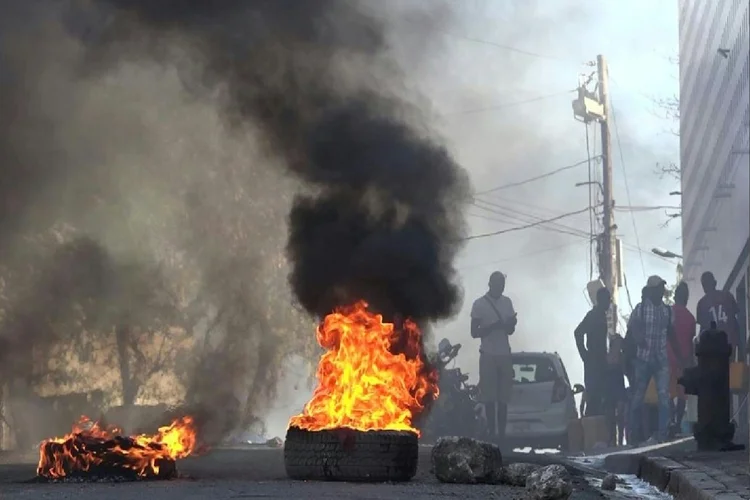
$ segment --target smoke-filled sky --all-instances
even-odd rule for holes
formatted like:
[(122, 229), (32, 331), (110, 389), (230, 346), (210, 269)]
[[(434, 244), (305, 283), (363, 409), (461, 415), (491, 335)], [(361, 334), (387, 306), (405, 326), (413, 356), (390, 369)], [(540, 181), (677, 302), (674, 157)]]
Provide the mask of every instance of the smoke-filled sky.
[[(417, 60), (409, 84), (422, 92), (440, 118), (436, 121), (460, 164), (469, 171), (476, 192), (533, 177), (586, 159), (585, 126), (573, 120), (571, 102), (579, 74), (594, 69), (583, 65), (601, 53), (608, 58), (611, 79), (610, 92), (615, 110), (620, 146), (613, 137), (615, 203), (620, 206), (672, 206), (680, 201), (667, 193), (680, 188), (676, 181), (655, 175), (656, 164), (679, 160), (678, 138), (670, 133), (675, 124), (661, 117), (651, 98), (670, 98), (678, 93), (677, 50), (677, 10), (671, 2), (591, 2), (583, 0), (537, 1), (506, 1), (480, 0), (446, 3), (456, 15), (443, 25), (440, 10), (431, 21), (416, 15), (403, 16), (398, 12), (435, 4), (426, 0), (393, 1), (381, 10), (395, 25), (393, 42), (403, 65)], [(464, 345), (457, 364), (477, 380), (478, 342), (469, 336), (471, 302), (485, 292), (489, 274), (496, 269), (508, 275), (507, 294), (513, 299), (520, 321), (511, 343), (514, 350), (555, 350), (561, 354), (572, 383), (582, 382), (583, 370), (576, 350), (572, 331), (590, 306), (583, 290), (589, 279), (589, 245), (585, 234), (590, 230), (588, 216), (582, 213), (551, 224), (468, 242), (457, 262), (465, 297), (459, 315), (435, 328), (433, 340), (445, 337)], [(588, 190), (573, 185), (589, 178), (586, 164), (541, 180), (480, 197), (484, 201), (468, 209), (471, 235), (501, 230), (583, 209), (588, 205)], [(617, 231), (625, 246), (624, 267), (634, 305), (647, 276), (656, 273), (673, 282), (676, 263), (653, 255), (649, 249), (660, 246), (680, 254), (679, 221), (662, 228), (666, 210), (633, 212), (637, 234), (630, 211), (616, 211)], [(424, 43), (424, 28), (439, 37), (440, 49), (426, 60), (416, 57)], [(278, 414), (293, 411), (306, 400), (302, 393), (277, 402)], [(628, 313), (630, 309), (624, 288), (620, 295), (621, 312)], [(591, 142), (599, 141), (598, 127), (591, 127)], [(561, 234), (576, 229), (579, 235)]]
[[(677, 93), (677, 67), (668, 60), (677, 53), (677, 11), (670, 2), (621, 2), (489, 0), (392, 0), (367, 4), (386, 24), (391, 55), (400, 69), (388, 92), (409, 98), (410, 105), (421, 108), (416, 120), (430, 138), (438, 134), (457, 163), (466, 169), (477, 192), (522, 180), (586, 159), (585, 127), (573, 119), (571, 104), (579, 73), (592, 71), (583, 64), (602, 52), (609, 59), (619, 142), (613, 139), (616, 203), (620, 206), (674, 205), (667, 192), (677, 188), (675, 181), (658, 179), (654, 164), (678, 160), (677, 138), (669, 133), (673, 124), (656, 116), (649, 96), (667, 97)], [(183, 168), (187, 174), (226, 154), (226, 161), (243, 162), (248, 148), (254, 158), (262, 158), (262, 144), (238, 145), (235, 137), (216, 124), (216, 114), (204, 102), (194, 103), (174, 93), (180, 78), (170, 71), (159, 72), (147, 65), (126, 65), (89, 89), (62, 89), (59, 94), (43, 91), (57, 84), (45, 74), (60, 72), (60, 68), (39, 68), (36, 91), (47, 96), (45, 112), (70, 117), (65, 136), (56, 140), (77, 145), (78, 156), (67, 153), (71, 162), (98, 164), (88, 146), (93, 137), (96, 155), (111, 167), (104, 177), (117, 178), (118, 191), (127, 191), (122, 182), (138, 183), (139, 174), (124, 167), (137, 163), (146, 169), (148, 162)], [(514, 350), (556, 350), (562, 355), (573, 383), (582, 380), (582, 369), (575, 350), (572, 331), (589, 306), (583, 291), (589, 276), (588, 215), (582, 214), (538, 227), (468, 242), (456, 261), (465, 300), (456, 318), (437, 325), (434, 336), (465, 344), (459, 364), (475, 378), (479, 345), (469, 337), (469, 310), (473, 300), (485, 292), (489, 274), (497, 269), (508, 275), (507, 294), (514, 300), (520, 322), (512, 342)], [(588, 205), (588, 190), (573, 185), (589, 178), (585, 164), (539, 181), (497, 191), (468, 209), (471, 235), (505, 229), (583, 209)], [(634, 301), (647, 275), (657, 273), (671, 281), (675, 265), (651, 255), (649, 248), (659, 246), (675, 250), (679, 247), (677, 223), (663, 230), (664, 210), (634, 212), (637, 235), (629, 211), (616, 212), (619, 234), (626, 247), (624, 266)], [(167, 218), (166, 209), (143, 193), (147, 216)], [(117, 229), (102, 225), (102, 237), (109, 246), (117, 246)], [(98, 120), (110, 129), (86, 131), (92, 134), (83, 146), (81, 130)], [(360, 81), (363, 66), (351, 65), (351, 81)], [(625, 313), (629, 310), (624, 290), (620, 302)], [(133, 105), (117, 106), (111, 96), (122, 101)], [(55, 154), (42, 148), (37, 156)], [(41, 106), (26, 113), (42, 113)], [(290, 187), (279, 180), (279, 189)]]

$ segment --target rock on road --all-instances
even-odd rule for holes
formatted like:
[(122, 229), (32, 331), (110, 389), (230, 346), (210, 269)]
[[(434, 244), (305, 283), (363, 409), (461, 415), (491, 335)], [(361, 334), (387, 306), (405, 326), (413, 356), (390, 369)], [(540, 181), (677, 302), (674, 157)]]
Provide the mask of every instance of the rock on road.
[[(442, 498), (479, 499), (521, 499), (527, 497), (524, 488), (495, 485), (460, 485), (439, 483), (430, 472), (430, 448), (420, 448), (419, 470), (417, 476), (410, 483), (394, 484), (364, 484), (321, 482), (298, 482), (287, 479), (284, 471), (282, 450), (267, 448), (240, 450), (217, 450), (207, 455), (178, 462), (178, 470), (183, 478), (170, 481), (127, 483), (43, 484), (29, 482), (35, 475), (35, 463), (16, 463), (0, 464), (0, 500), (19, 499), (39, 500), (48, 499), (90, 499), (105, 498), (112, 500), (272, 499), (309, 500), (339, 499), (384, 500), (410, 499), (415, 500)], [(597, 499), (602, 497), (602, 493), (588, 486), (580, 475), (575, 482), (575, 489), (571, 499)], [(519, 458), (514, 456), (505, 461), (529, 461), (532, 457)]]

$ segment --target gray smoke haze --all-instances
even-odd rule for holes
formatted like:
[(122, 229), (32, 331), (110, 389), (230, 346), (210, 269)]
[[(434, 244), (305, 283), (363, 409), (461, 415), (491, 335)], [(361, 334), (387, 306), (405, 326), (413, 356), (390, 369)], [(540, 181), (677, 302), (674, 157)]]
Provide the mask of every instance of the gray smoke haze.
[[(212, 74), (202, 51), (196, 62), (195, 36), (168, 30), (153, 35), (132, 20), (113, 18), (111, 8), (71, 10), (63, 15), (49, 4), (0, 0), (1, 56), (5, 69), (0, 72), (0, 153), (3, 157), (1, 230), (3, 259), (19, 258), (26, 232), (51, 226), (57, 214), (66, 213), (117, 261), (169, 262), (161, 269), (187, 302), (201, 295), (196, 338), (212, 331), (209, 355), (232, 359), (231, 368), (213, 367), (211, 379), (234, 379), (233, 393), (242, 401), (274, 384), (253, 387), (247, 381), (273, 372), (255, 371), (261, 349), (283, 356), (273, 345), (314, 341), (312, 319), (287, 305), (294, 300), (286, 281), (289, 269), (283, 253), (287, 234), (286, 217), (300, 183), (282, 173), (287, 165), (273, 152), (277, 146), (253, 125), (243, 125), (239, 118), (254, 110), (228, 106), (236, 96)], [(517, 106), (504, 105), (573, 88), (582, 63), (602, 51), (610, 55), (614, 78), (621, 79), (618, 57), (602, 42), (616, 36), (594, 32), (621, 26), (584, 2), (469, 1), (436, 5), (433, 0), (393, 0), (367, 4), (384, 31), (349, 23), (346, 38), (338, 27), (329, 37), (345, 37), (348, 49), (331, 60), (322, 77), (335, 82), (340, 92), (354, 96), (363, 89), (395, 99), (408, 94), (408, 104), (398, 105), (401, 118), (432, 138), (425, 121), (438, 128), (479, 191), (541, 174), (586, 157), (582, 126), (573, 122), (568, 95)], [(496, 268), (509, 274), (508, 291), (519, 311), (519, 331), (512, 341), (514, 350), (544, 348), (562, 353), (573, 382), (583, 379), (571, 332), (587, 307), (582, 290), (588, 275), (586, 236), (562, 234), (563, 226), (548, 225), (470, 243), (460, 256), (458, 269), (466, 294), (462, 310), (453, 322), (438, 325), (437, 333), (464, 344), (460, 365), (477, 378), (477, 346), (468, 336), (468, 309), (473, 299), (484, 293), (488, 274)], [(587, 178), (584, 166), (537, 183), (483, 197), (495, 205), (469, 208), (472, 234), (487, 232), (544, 218), (587, 206), (587, 194), (571, 187)], [(619, 105), (620, 133), (628, 160), (634, 199), (658, 200), (663, 187), (649, 177), (656, 161), (669, 161), (671, 149), (657, 138), (644, 138), (644, 122)], [(242, 74), (264, 73), (265, 80), (286, 83), (291, 65), (302, 83), (314, 80), (326, 50), (307, 47), (294, 59), (281, 46), (277, 53)], [(281, 421), (300, 408), (302, 384), (285, 380), (280, 395), (291, 405), (274, 411)], [(660, 235), (658, 222), (640, 225), (642, 246), (674, 246), (674, 234)], [(245, 300), (264, 310), (274, 335), (259, 334), (261, 326), (240, 315)], [(641, 264), (630, 246), (626, 271), (637, 294)], [(258, 394), (247, 416), (262, 414), (276, 395)], [(466, 39), (484, 40), (562, 59), (535, 57)], [(582, 214), (559, 222), (588, 233), (588, 218)], [(620, 215), (620, 232), (626, 241), (635, 243), (627, 214)], [(649, 48), (656, 28), (636, 37), (643, 53)], [(241, 35), (268, 41), (274, 33), (267, 29)], [(622, 179), (616, 176), (617, 204), (624, 205)], [(190, 383), (207, 382), (198, 369)], [(223, 313), (218, 306), (228, 302), (234, 306)], [(622, 89), (614, 87), (619, 104)], [(136, 30), (139, 41), (128, 38)]]
[(127, 50), (111, 40), (141, 40), (145, 37), (155, 43), (174, 37), (184, 40), (184, 46), (200, 65), (200, 82), (222, 88), (226, 116), (235, 124), (252, 125), (265, 140), (271, 154), (280, 157), (289, 170), (318, 192), (296, 197), (289, 219), (290, 233), (287, 252), (292, 264), (291, 287), (300, 303), (310, 313), (321, 317), (336, 308), (365, 298), (377, 310), (427, 321), (450, 317), (460, 300), (460, 291), (454, 280), (453, 260), (464, 236), (461, 209), (469, 194), (467, 178), (445, 148), (408, 122), (400, 99), (377, 92), (370, 84), (344, 88), (346, 73), (340, 67), (349, 57), (372, 58), (387, 49), (382, 21), (361, 11), (356, 2), (329, 0), (315, 2), (281, 1), (168, 2), (164, 3), (102, 0), (102, 4), (114, 7), (116, 16), (100, 42), (105, 48), (100, 56), (110, 61), (114, 52)]
[[(80, 77), (89, 53), (78, 37), (96, 32), (86, 22), (71, 26), (64, 12), (52, 5), (1, 2), (0, 138), (1, 194), (0, 247), (3, 274), (2, 381), (23, 380), (11, 398), (24, 399), (32, 386), (55, 384), (45, 370), (45, 354), (83, 328), (100, 331), (101, 340), (113, 339), (112, 326), (122, 321), (158, 331), (165, 323), (187, 328), (195, 339), (198, 370), (189, 358), (172, 360), (193, 405), (215, 405), (208, 395), (219, 399), (226, 410), (232, 402), (236, 412), (221, 411), (228, 421), (216, 423), (218, 433), (261, 414), (275, 392), (275, 381), (283, 357), (314, 342), (313, 320), (294, 308), (286, 282), (287, 268), (283, 253), (286, 236), (286, 218), (295, 186), (261, 153), (255, 137), (228, 131), (213, 99), (194, 99), (185, 93), (183, 82), (174, 69), (142, 61), (127, 62), (98, 77)], [(103, 373), (75, 381), (76, 391), (100, 388), (116, 392), (113, 403), (121, 403), (119, 380), (102, 388), (101, 382), (118, 364), (111, 360)], [(163, 303), (149, 318), (146, 308), (152, 300)], [(79, 310), (80, 302), (94, 298), (97, 306)], [(127, 282), (132, 275), (144, 278), (136, 287)], [(172, 402), (180, 391), (165, 394)], [(224, 381), (217, 392), (216, 380)]]
[[(273, 398), (285, 356), (307, 354), (314, 337), (311, 318), (363, 297), (381, 311), (427, 320), (449, 317), (461, 303), (452, 263), (464, 232), (461, 208), (469, 192), (466, 178), (410, 100), (401, 99), (403, 76), (389, 59), (385, 24), (347, 2), (174, 2), (167, 4), (102, 2), (78, 10), (54, 9), (47, 5), (21, 9), (6, 1), (0, 13), (15, 29), (3, 33), (2, 53), (6, 63), (2, 141), (8, 209), (3, 214), (2, 249), (27, 248), (26, 234), (48, 231), (61, 221), (76, 227), (75, 236), (64, 240), (61, 248), (82, 244), (105, 263), (109, 273), (97, 275), (86, 251), (60, 262), (54, 249), (39, 257), (41, 274), (60, 272), (72, 280), (84, 269), (98, 277), (96, 295), (106, 298), (110, 324), (146, 328), (148, 319), (135, 318), (132, 300), (124, 306), (117, 275), (157, 270), (162, 289), (202, 347), (196, 364), (183, 371), (188, 406), (207, 414), (216, 435), (253, 422)], [(11, 305), (4, 322), (3, 337), (12, 340), (8, 345), (39, 346), (59, 342), (59, 332), (17, 327), (29, 308), (74, 307), (78, 297), (48, 291), (54, 284), (42, 279)], [(290, 229), (287, 252), (291, 261), (290, 290), (285, 283), (287, 264), (283, 249)], [(291, 292), (307, 313), (293, 309)]]

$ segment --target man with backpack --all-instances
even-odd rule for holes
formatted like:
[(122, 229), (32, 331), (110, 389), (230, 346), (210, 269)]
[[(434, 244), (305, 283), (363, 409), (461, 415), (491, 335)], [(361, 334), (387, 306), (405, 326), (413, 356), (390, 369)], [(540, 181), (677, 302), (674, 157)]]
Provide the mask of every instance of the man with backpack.
[(670, 416), (670, 374), (667, 350), (667, 344), (671, 345), (677, 357), (679, 366), (685, 366), (685, 358), (676, 341), (674, 333), (674, 323), (671, 308), (663, 302), (666, 282), (658, 276), (652, 276), (648, 278), (643, 300), (634, 309), (628, 321), (628, 333), (637, 348), (633, 362), (633, 386), (629, 425), (629, 436), (639, 436), (642, 423), (642, 410), (646, 393), (650, 380), (654, 379), (658, 397), (658, 432), (655, 440), (662, 442), (667, 439)]
[(479, 388), (480, 398), (485, 407), (491, 441), (504, 442), (507, 420), (508, 403), (510, 399), (514, 374), (508, 337), (514, 333), (517, 322), (517, 318), (511, 299), (504, 295), (506, 278), (501, 272), (492, 272), (489, 281), (489, 289), (486, 294), (474, 301), (471, 312), (471, 337), (481, 339), (479, 369)]

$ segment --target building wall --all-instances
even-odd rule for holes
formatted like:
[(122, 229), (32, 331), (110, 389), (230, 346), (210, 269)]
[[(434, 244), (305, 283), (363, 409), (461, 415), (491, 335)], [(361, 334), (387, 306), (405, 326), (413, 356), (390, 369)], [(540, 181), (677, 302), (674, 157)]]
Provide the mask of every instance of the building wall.
[[(702, 272), (711, 270), (722, 287), (741, 297), (744, 289), (745, 300), (739, 304), (744, 313), (745, 336), (748, 330), (750, 266), (748, 243), (750, 239), (750, 167), (750, 101), (749, 7), (747, 0), (678, 0), (679, 12), (680, 108), (680, 163), (682, 175), (683, 271), (691, 290), (689, 307), (694, 311), (702, 292), (699, 279)], [(686, 420), (695, 421), (697, 415), (695, 398), (690, 396)], [(718, 53), (718, 49), (729, 49), (728, 59)], [(739, 415), (737, 420), (747, 422), (747, 417)]]
[[(747, 0), (679, 0), (680, 100), (680, 130), (682, 185), (682, 208), (684, 273), (692, 291), (691, 304), (695, 304), (702, 293), (698, 279), (703, 271), (712, 270), (720, 285), (735, 293), (738, 285), (747, 274), (747, 248), (750, 235), (750, 154), (750, 44), (749, 23), (750, 7)], [(730, 49), (727, 59), (718, 53), (718, 49)]]

